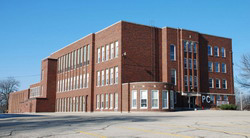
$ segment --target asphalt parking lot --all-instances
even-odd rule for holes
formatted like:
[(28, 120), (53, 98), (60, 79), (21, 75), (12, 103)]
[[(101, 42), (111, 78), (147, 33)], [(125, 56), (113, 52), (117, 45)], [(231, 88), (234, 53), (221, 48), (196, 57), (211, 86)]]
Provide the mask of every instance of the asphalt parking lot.
[(85, 137), (89, 138), (102, 137), (102, 138), (109, 137), (158, 137), (179, 137), (186, 138), (197, 137), (201, 138), (206, 137), (217, 138), (226, 137), (250, 137), (250, 112), (246, 111), (220, 111), (207, 110), (203, 111), (192, 111), (170, 112), (154, 112), (148, 113), (144, 112), (136, 113), (104, 113), (106, 112), (98, 113), (50, 113), (28, 114), (0, 114), (0, 137), (18, 137), (16, 138), (37, 137), (41, 138), (48, 137)]

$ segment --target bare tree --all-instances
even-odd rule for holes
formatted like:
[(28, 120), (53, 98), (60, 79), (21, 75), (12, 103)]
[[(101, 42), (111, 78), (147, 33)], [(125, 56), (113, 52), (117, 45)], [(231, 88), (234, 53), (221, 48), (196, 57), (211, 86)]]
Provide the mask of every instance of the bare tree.
[(240, 66), (241, 72), (240, 70), (239, 78), (236, 78), (237, 81), (239, 85), (243, 88), (245, 88), (249, 90), (250, 88), (250, 54), (246, 55), (244, 55), (243, 54), (241, 63), (242, 65)]
[(19, 81), (12, 77), (8, 77), (8, 78), (4, 80), (0, 80), (0, 103), (2, 107), (3, 108), (8, 109), (9, 95), (12, 91), (13, 92), (17, 91), (20, 83)]

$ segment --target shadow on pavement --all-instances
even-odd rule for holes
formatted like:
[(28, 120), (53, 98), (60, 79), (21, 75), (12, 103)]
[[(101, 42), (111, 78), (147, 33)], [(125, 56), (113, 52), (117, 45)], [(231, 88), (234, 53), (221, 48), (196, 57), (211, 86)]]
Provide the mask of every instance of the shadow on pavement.
[(37, 115), (33, 114), (35, 115), (31, 114), (0, 114), (0, 119), (6, 118), (10, 118), (23, 117), (39, 117), (43, 115)]

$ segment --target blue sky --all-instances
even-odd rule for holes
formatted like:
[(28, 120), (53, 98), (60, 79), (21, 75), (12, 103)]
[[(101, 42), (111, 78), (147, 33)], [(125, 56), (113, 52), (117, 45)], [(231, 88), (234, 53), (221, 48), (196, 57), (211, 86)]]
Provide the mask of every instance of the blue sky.
[(116, 1), (78, 0), (68, 1), (70, 0), (20, 0), (0, 0), (0, 79), (4, 79), (9, 76), (13, 76), (21, 82), (20, 89), (26, 89), (31, 84), (39, 82), (40, 76), (40, 72), (41, 60), (46, 57), (51, 53), (73, 42), (90, 33), (96, 32), (120, 20), (124, 20), (137, 23), (149, 25), (153, 24), (158, 27), (164, 27), (164, 26), (194, 30), (203, 33), (232, 38), (233, 42), (233, 55), (235, 67), (234, 66), (235, 76), (238, 72), (237, 65), (239, 65), (241, 54), (250, 54), (250, 47), (249, 43), (250, 35), (250, 0), (206, 0), (166, 0), (158, 1), (136, 0)]

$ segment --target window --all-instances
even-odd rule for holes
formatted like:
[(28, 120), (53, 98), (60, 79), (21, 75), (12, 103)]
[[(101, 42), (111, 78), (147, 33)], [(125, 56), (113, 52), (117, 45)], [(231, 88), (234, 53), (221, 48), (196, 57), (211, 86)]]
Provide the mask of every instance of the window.
[(70, 112), (74, 111), (73, 110), (73, 98), (71, 96), (70, 101)]
[(222, 57), (226, 57), (226, 52), (224, 47), (222, 47), (221, 50), (221, 55)]
[(210, 95), (210, 100), (213, 105), (214, 103), (214, 95)]
[(140, 107), (143, 108), (147, 108), (147, 103), (148, 95), (148, 91), (146, 90), (141, 90), (140, 93)]
[(110, 94), (110, 109), (114, 108), (113, 107), (113, 94)]
[(115, 109), (118, 109), (118, 93), (115, 93)]
[(79, 65), (80, 59), (80, 49), (77, 49), (77, 65)]
[(220, 72), (220, 65), (217, 61), (215, 64), (215, 72)]
[(170, 47), (170, 60), (175, 61), (176, 59), (176, 49), (175, 45), (171, 44)]
[(208, 47), (208, 56), (212, 56), (212, 48), (209, 44)]
[(101, 56), (101, 51), (99, 47), (98, 50), (97, 48), (98, 54), (97, 63), (100, 63), (101, 59), (100, 60)]
[(216, 45), (214, 48), (214, 55), (217, 57), (219, 57), (219, 49)]
[(87, 82), (86, 86), (88, 89), (89, 79), (89, 73), (87, 73)]
[(118, 67), (115, 67), (115, 84), (118, 84)]
[(102, 86), (104, 86), (104, 82), (105, 80), (104, 75), (105, 77), (104, 70), (102, 70)]
[(191, 88), (192, 86), (192, 76), (189, 76), (189, 82)]
[(88, 64), (86, 63), (87, 61), (86, 62), (87, 58), (87, 49), (86, 51), (87, 46), (84, 46), (84, 52), (83, 57), (84, 55), (83, 59), (84, 57), (84, 65)]
[(86, 74), (83, 74), (83, 87), (86, 88)]
[(99, 109), (100, 107), (100, 95), (97, 95), (96, 97), (97, 101), (96, 99), (97, 103), (96, 104), (96, 109)]
[(220, 79), (216, 79), (216, 88), (219, 89), (221, 88), (220, 83)]
[(114, 81), (113, 78), (114, 74), (113, 76), (113, 70), (115, 69), (111, 68), (110, 69), (110, 85), (112, 85)]
[(184, 77), (184, 85), (187, 86), (188, 86), (188, 79), (186, 74)]
[(104, 94), (101, 94), (101, 109), (105, 108), (104, 107)]
[(184, 52), (187, 52), (187, 48), (188, 42), (187, 41), (183, 41), (183, 44)]
[(79, 76), (77, 76), (76, 83), (76, 89), (80, 88), (78, 87), (79, 85), (78, 86), (79, 82)]
[(82, 75), (80, 75), (80, 88), (84, 87), (83, 86), (82, 81)]
[(159, 91), (157, 90), (152, 90), (151, 93), (151, 107), (154, 108), (159, 108)]
[(70, 70), (71, 66), (71, 53), (69, 53), (68, 56), (69, 60), (68, 63), (68, 67)]
[(106, 85), (110, 84), (109, 83), (109, 69), (106, 69)]
[(187, 58), (184, 58), (184, 69), (187, 69)]
[(213, 70), (213, 63), (209, 61), (208, 62), (208, 72), (212, 72)]
[(106, 61), (105, 60), (105, 48), (106, 47), (102, 46), (102, 62)]
[(197, 46), (195, 45), (197, 45), (195, 41), (193, 44), (193, 49), (194, 53), (197, 53)]
[(132, 101), (131, 106), (132, 104), (132, 109), (136, 109), (137, 107), (137, 91), (136, 90), (132, 90)]
[(72, 52), (71, 55), (71, 61), (72, 59), (71, 65), (71, 69), (74, 68), (74, 52)]
[(109, 45), (106, 45), (106, 60), (109, 60)]
[(169, 91), (165, 90), (163, 91), (162, 92), (162, 108), (164, 109), (168, 109), (168, 92)]
[(176, 85), (176, 70), (175, 69), (171, 69), (171, 83), (175, 85)]
[(224, 63), (222, 63), (222, 73), (226, 73), (226, 64)]
[(197, 68), (197, 62), (195, 58), (193, 62), (195, 63), (193, 63), (194, 69), (195, 71)]
[(189, 69), (192, 69), (192, 60), (193, 59), (189, 58)]
[(209, 78), (209, 88), (214, 88), (214, 80), (211, 78)]
[(73, 89), (73, 77), (71, 77), (70, 84), (71, 82), (70, 86), (70, 90)]
[(88, 48), (87, 57), (87, 66), (89, 64), (90, 56), (90, 45), (88, 45), (88, 46), (87, 50)]
[(78, 98), (77, 96), (75, 100), (76, 100), (75, 104), (76, 102), (76, 111), (77, 113), (79, 108), (78, 105)]
[(97, 71), (97, 86), (100, 86), (100, 71)]
[(75, 98), (74, 96), (72, 102), (73, 108), (73, 112), (75, 112), (75, 106), (76, 106), (75, 102)]
[[(83, 48), (80, 48), (80, 53), (79, 57), (80, 65), (82, 65), (83, 53)], [(86, 51), (86, 47), (84, 47), (85, 49)]]
[(76, 68), (76, 58), (77, 60), (76, 56), (77, 52), (75, 49), (74, 54), (74, 68)]
[(194, 87), (197, 87), (198, 85), (198, 80), (197, 76), (194, 76)]
[(223, 99), (224, 101), (228, 101), (228, 96), (226, 95), (224, 95)]
[(119, 49), (118, 42), (117, 40), (115, 43), (115, 57), (117, 58), (119, 53)]
[(191, 52), (192, 52), (192, 44), (193, 46), (192, 42), (189, 42), (188, 45), (188, 51)]
[(106, 109), (108, 109), (109, 99), (109, 94), (106, 94), (106, 107), (105, 105)]
[(111, 43), (111, 55), (110, 59), (113, 59), (114, 57), (114, 43)]
[(223, 89), (227, 89), (227, 80), (223, 79), (222, 82), (222, 87)]

